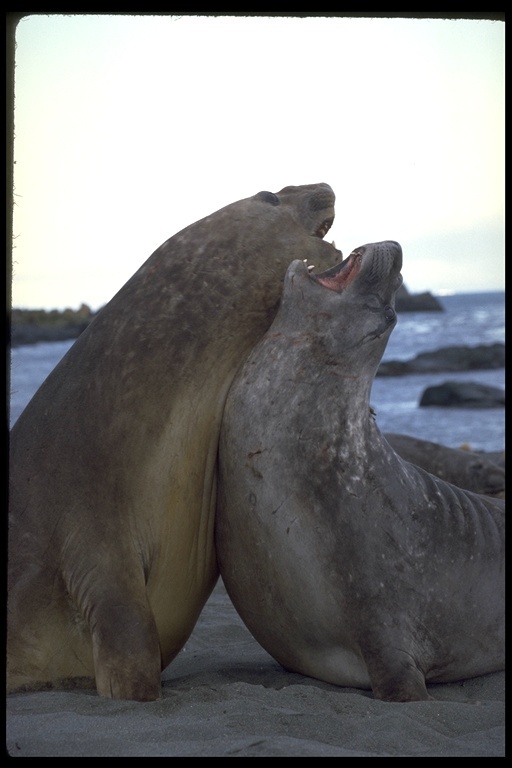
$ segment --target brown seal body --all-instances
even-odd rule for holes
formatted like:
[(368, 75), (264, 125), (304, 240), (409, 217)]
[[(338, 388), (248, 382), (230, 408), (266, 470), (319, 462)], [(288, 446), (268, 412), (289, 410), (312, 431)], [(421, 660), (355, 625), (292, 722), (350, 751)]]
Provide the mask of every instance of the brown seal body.
[(238, 372), (227, 397), (219, 446), (219, 499), (216, 520), (217, 554), (222, 577), (233, 603), (255, 638), (285, 668), (339, 685), (373, 689), (376, 698), (399, 701), (427, 699), (426, 681), (447, 682), (504, 669), (504, 502), (458, 488), (401, 459), (379, 431), (370, 410), (370, 390), (389, 336), (395, 324), (394, 297), (401, 280), (402, 249), (393, 240), (360, 247), (340, 266), (321, 275), (310, 275), (302, 261), (294, 261), (287, 271), (280, 310), (272, 326)]
[(8, 603), (8, 690), (95, 684), (100, 694), (116, 698), (150, 700), (160, 695), (160, 673), (185, 643), (218, 576), (213, 540), (218, 435), (225, 397), (237, 367), (269, 326), (277, 309), (286, 268), (299, 251), (323, 268), (337, 262), (340, 252), (322, 240), (334, 216), (334, 194), (327, 184), (287, 187), (277, 194), (263, 192), (223, 208), (171, 237), (152, 255), (90, 324), (31, 400), (12, 430), (10, 464)]

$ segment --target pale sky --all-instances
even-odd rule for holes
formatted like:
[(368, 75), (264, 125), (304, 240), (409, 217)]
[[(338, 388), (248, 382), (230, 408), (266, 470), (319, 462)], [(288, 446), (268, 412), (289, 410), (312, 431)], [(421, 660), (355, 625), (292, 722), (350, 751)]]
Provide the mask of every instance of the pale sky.
[(504, 72), (505, 24), (497, 21), (411, 19), (76, 16), (47, 15), (24, 18), (17, 28), (15, 100), (15, 171), (13, 307), (75, 309), (83, 302), (96, 309), (106, 303), (161, 243), (189, 224), (230, 203), (263, 190), (278, 191), (284, 186), (328, 182), (336, 193), (336, 219), (328, 237), (347, 255), (360, 244), (385, 239), (399, 240), (404, 250), (403, 278), (410, 292), (453, 290), (467, 292), (504, 289)]

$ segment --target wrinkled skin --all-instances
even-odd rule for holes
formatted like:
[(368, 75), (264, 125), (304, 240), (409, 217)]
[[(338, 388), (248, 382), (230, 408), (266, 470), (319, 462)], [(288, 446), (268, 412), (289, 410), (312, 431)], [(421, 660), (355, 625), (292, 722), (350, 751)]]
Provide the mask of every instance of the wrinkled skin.
[(447, 682), (504, 669), (504, 501), (462, 490), (401, 459), (380, 432), (370, 411), (370, 392), (375, 374), (395, 322), (394, 297), (401, 280), (402, 248), (392, 240), (360, 247), (339, 267), (317, 276), (309, 275), (301, 261), (294, 261), (287, 272), (281, 306), (273, 325), (238, 372), (227, 399), (219, 446), (219, 499), (216, 520), (217, 554), (222, 577), (233, 603), (255, 638), (285, 668), (338, 685), (371, 688), (378, 699), (397, 701), (428, 699), (426, 681)]
[(41, 387), (13, 427), (10, 443), (8, 618), (8, 691), (49, 687), (96, 686), (100, 694), (119, 699), (152, 700), (160, 696), (160, 673), (184, 645), (218, 576), (213, 537), (218, 436), (225, 397), (237, 367), (267, 329), (276, 313), (286, 268), (298, 252), (321, 270), (336, 263), (341, 253), (322, 240), (334, 216), (334, 194), (327, 184), (318, 184), (261, 193), (228, 206), (183, 230), (159, 247), (93, 321)]

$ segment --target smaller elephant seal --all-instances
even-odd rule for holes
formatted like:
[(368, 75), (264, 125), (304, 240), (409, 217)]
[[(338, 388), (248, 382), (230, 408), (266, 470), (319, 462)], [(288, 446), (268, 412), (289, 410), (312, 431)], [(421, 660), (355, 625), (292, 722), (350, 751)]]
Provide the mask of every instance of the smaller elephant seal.
[(329, 184), (288, 186), (277, 193), (265, 191), (229, 205), (182, 230), (162, 244), (97, 315), (42, 385), (13, 427), (10, 438), (7, 676), (7, 691), (95, 686), (99, 694), (112, 698), (146, 701), (160, 697), (160, 673), (183, 647), (218, 577), (214, 543), (218, 437), (226, 394), (240, 364), (269, 327), (277, 311), (285, 272), (297, 252), (304, 252), (320, 270), (337, 263), (341, 253), (322, 239), (333, 221), (335, 196)]
[(503, 497), (505, 492), (505, 469), (494, 461), (479, 453), (458, 448), (451, 448), (444, 445), (403, 434), (393, 433), (385, 433), (386, 440), (402, 458), (451, 483), (465, 489), (481, 494)]
[(377, 368), (396, 320), (393, 297), (401, 282), (402, 251), (399, 243), (389, 241), (360, 246), (339, 266), (314, 276), (302, 261), (294, 261), (287, 271), (280, 309), (271, 327), (238, 372), (227, 398), (221, 431), (216, 540), (220, 572), (235, 607), (255, 638), (285, 668), (338, 685), (372, 689), (376, 698), (395, 702), (429, 699), (426, 683), (454, 681), (504, 669), (504, 501), (460, 489), (401, 459), (379, 431), (370, 410), (370, 392)]

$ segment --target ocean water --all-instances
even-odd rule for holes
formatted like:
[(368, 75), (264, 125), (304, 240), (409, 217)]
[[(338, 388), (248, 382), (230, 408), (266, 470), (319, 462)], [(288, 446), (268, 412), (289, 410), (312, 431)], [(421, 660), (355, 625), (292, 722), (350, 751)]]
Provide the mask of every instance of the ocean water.
[[(505, 389), (505, 369), (490, 370), (413, 375), (397, 377), (377, 377), (372, 388), (372, 405), (376, 411), (377, 422), (381, 431), (403, 433), (455, 447), (467, 444), (474, 450), (499, 451), (505, 448), (505, 408), (477, 409), (418, 407), (424, 388), (451, 380), (478, 382)], [(445, 312), (399, 313), (397, 324), (388, 343), (383, 360), (397, 359), (402, 360), (410, 359), (420, 353), (454, 345), (473, 346), (505, 341), (505, 295), (502, 291), (487, 293), (461, 294), (439, 297)]]
[[(373, 385), (371, 401), (376, 413), (377, 423), (382, 432), (396, 432), (412, 435), (453, 447), (468, 444), (473, 450), (502, 451), (505, 445), (505, 417), (503, 408), (483, 409), (440, 408), (436, 407), (419, 408), (418, 404), (423, 390), (428, 386), (439, 384), (448, 380), (473, 381), (505, 388), (505, 369), (493, 370), (414, 375), (395, 377), (377, 377)], [(458, 294), (440, 297), (445, 312), (400, 313), (397, 324), (391, 336), (383, 360), (409, 359), (421, 352), (435, 350), (445, 346), (487, 344), (505, 341), (505, 294), (500, 292), (472, 294)], [(11, 351), (10, 411), (10, 424), (14, 423), (39, 386), (74, 342), (67, 341), (21, 346)]]

